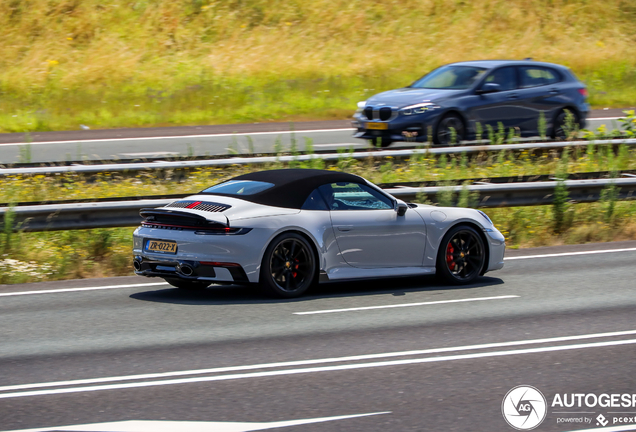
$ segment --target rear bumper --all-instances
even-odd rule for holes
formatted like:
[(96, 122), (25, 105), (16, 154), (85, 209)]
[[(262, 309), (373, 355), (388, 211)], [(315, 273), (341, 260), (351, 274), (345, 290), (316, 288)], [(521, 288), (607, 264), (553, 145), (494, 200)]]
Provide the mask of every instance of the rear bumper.
[(148, 277), (165, 277), (178, 278), (191, 281), (209, 281), (241, 283), (249, 283), (246, 273), (240, 265), (232, 263), (210, 263), (197, 261), (173, 259), (157, 259), (141, 255), (136, 255), (133, 260), (133, 264), (135, 269), (135, 274)]

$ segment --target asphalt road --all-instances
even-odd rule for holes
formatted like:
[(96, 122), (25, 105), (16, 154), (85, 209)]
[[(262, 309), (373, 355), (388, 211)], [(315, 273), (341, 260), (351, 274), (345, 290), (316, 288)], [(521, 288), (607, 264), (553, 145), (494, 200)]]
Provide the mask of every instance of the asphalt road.
[[(153, 279), (130, 277), (6, 286), (0, 288), (0, 431), (216, 431), (278, 430), (299, 431), (513, 431), (501, 414), (502, 399), (510, 389), (521, 384), (537, 387), (547, 399), (547, 417), (535, 431), (567, 431), (601, 427), (598, 419), (609, 427), (616, 418), (636, 417), (636, 408), (552, 407), (555, 394), (636, 394), (636, 300), (633, 270), (636, 259), (636, 242), (615, 243), (508, 251), (505, 269), (483, 276), (477, 284), (465, 287), (442, 287), (433, 278), (381, 280), (321, 286), (306, 298), (284, 301), (267, 299), (251, 288), (215, 287), (200, 293), (181, 292)], [(566, 423), (564, 419), (581, 419), (582, 424)], [(603, 430), (636, 430), (636, 420), (626, 429)]]
[[(0, 165), (28, 161), (38, 163), (92, 160), (112, 160), (215, 155), (261, 153), (275, 153), (277, 149), (289, 151), (294, 141), (298, 150), (305, 151), (309, 142), (315, 150), (328, 150), (366, 148), (367, 142), (352, 138), (352, 130), (349, 120), (329, 121), (223, 125), (159, 128), (142, 128), (48, 132), (40, 132), (27, 135), (21, 133), (0, 134)], [(603, 123), (611, 129), (618, 127), (617, 118), (623, 115), (621, 109), (593, 110), (588, 120), (588, 128), (595, 129)], [(395, 143), (392, 148), (407, 147), (410, 143)], [(31, 155), (26, 156), (27, 148)]]

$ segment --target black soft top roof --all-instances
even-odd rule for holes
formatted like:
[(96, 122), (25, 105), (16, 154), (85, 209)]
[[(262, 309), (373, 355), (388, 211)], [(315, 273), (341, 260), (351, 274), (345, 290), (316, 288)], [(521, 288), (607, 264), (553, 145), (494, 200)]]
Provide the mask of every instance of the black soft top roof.
[(237, 196), (233, 194), (213, 193), (208, 194), (227, 196), (269, 206), (300, 209), (312, 191), (323, 184), (341, 182), (365, 183), (364, 178), (351, 174), (327, 170), (305, 169), (281, 169), (277, 170), (262, 171), (246, 174), (227, 180), (249, 180), (273, 183), (274, 187), (252, 195)]

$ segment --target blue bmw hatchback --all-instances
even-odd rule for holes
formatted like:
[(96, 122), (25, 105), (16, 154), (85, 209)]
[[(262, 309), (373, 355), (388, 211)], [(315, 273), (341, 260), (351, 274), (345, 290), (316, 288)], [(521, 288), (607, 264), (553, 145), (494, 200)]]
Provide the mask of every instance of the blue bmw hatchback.
[(520, 61), (485, 60), (455, 63), (439, 67), (407, 87), (380, 93), (358, 104), (358, 109), (354, 116), (353, 125), (357, 130), (354, 137), (372, 141), (385, 148), (396, 141), (424, 142), (431, 138), (435, 145), (450, 145), (454, 141), (477, 139), (476, 132), (480, 127), (485, 132), (489, 125), (496, 131), (502, 123), (508, 132), (512, 127), (520, 136), (537, 136), (540, 132), (539, 120), (543, 112), (547, 134), (556, 139), (565, 138), (566, 110), (570, 111), (581, 128), (585, 127), (586, 117), (589, 111), (586, 87), (565, 66), (528, 60)]

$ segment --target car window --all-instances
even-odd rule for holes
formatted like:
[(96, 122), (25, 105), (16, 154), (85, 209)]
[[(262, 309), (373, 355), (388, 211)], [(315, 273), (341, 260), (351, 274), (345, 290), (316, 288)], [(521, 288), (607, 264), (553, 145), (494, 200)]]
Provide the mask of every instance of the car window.
[(466, 89), (470, 87), (482, 76), (486, 69), (477, 67), (461, 66), (444, 66), (433, 71), (409, 86), (415, 88), (446, 89)]
[(379, 192), (366, 185), (356, 183), (344, 182), (325, 184), (319, 188), (328, 205), (330, 210), (372, 210), (393, 209), (393, 203), (391, 199), (383, 195)]
[(521, 67), (521, 86), (525, 88), (553, 84), (559, 82), (561, 79), (557, 72), (551, 69), (538, 67)]
[(485, 83), (495, 83), (500, 85), (502, 91), (512, 90), (517, 88), (517, 76), (516, 72), (515, 67), (506, 67), (497, 69), (489, 74), (485, 79)]
[(301, 208), (303, 210), (329, 210), (319, 190), (315, 189), (308, 197), (305, 202)]
[(252, 195), (266, 190), (274, 186), (274, 184), (266, 182), (243, 180), (230, 180), (213, 186), (202, 191), (202, 193), (237, 195)]

